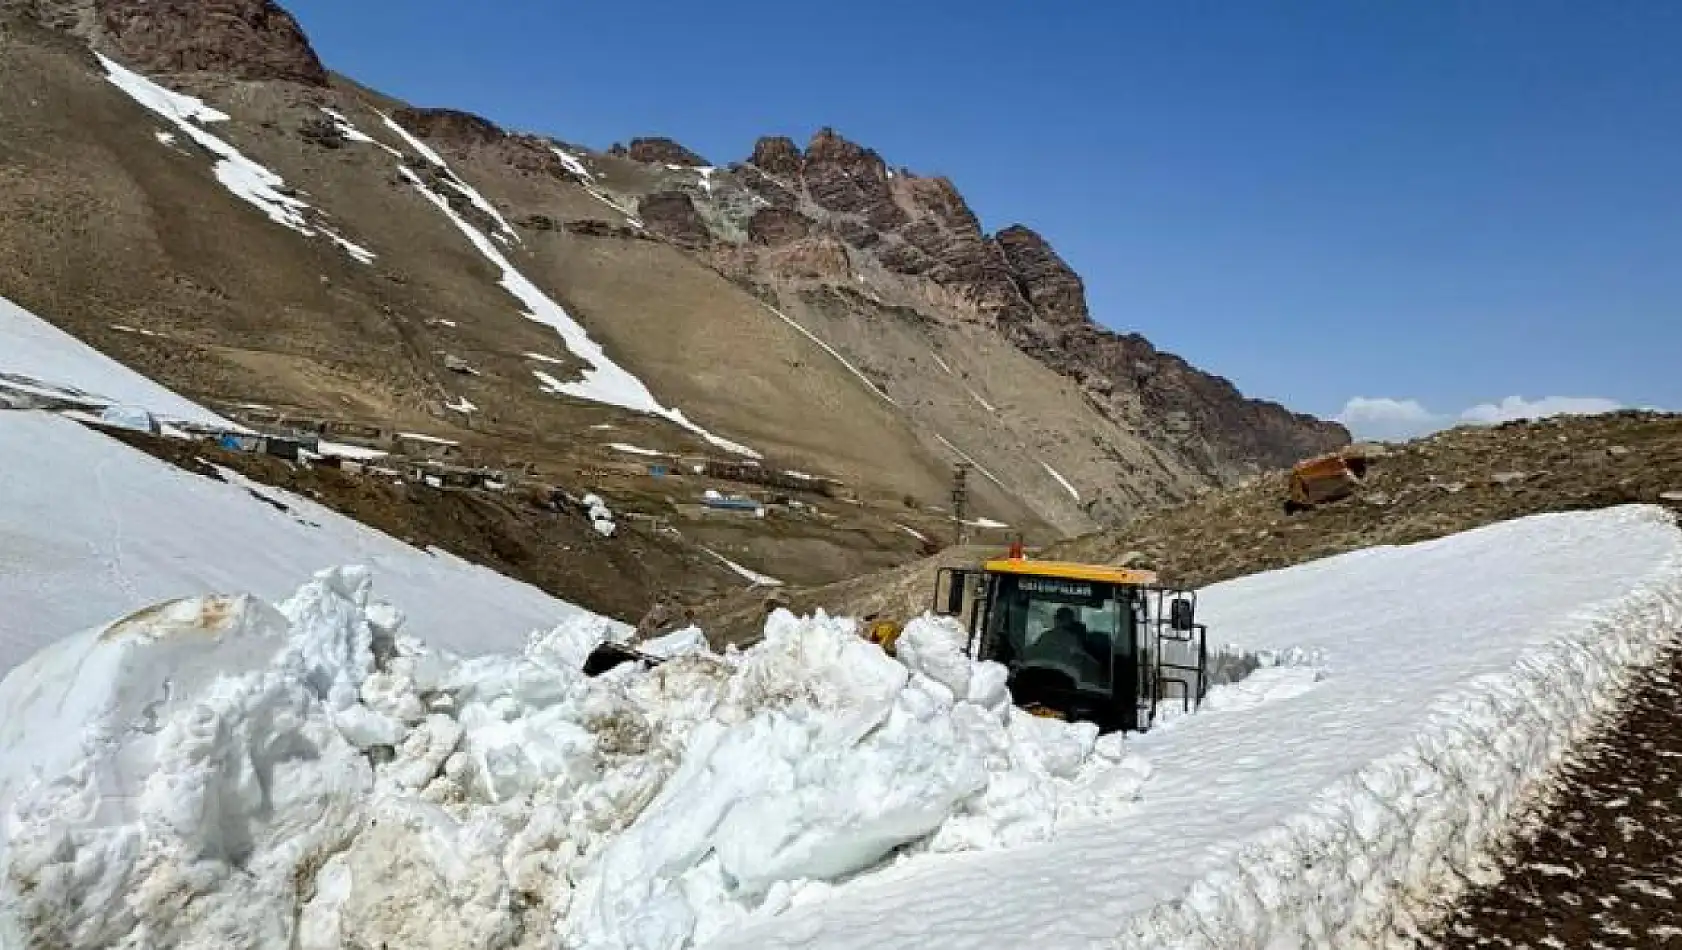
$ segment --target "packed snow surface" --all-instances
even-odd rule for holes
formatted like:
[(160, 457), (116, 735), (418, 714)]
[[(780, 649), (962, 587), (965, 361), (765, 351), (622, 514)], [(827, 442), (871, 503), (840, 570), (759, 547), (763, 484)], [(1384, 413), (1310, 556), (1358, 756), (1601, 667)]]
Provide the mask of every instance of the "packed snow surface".
[[(210, 107), (199, 99), (174, 92), (96, 52), (109, 81), (146, 109), (166, 120), (204, 149), (218, 157), (214, 173), (220, 183), (233, 194), (262, 211), (273, 221), (308, 236), (317, 232), (307, 219), (308, 204), (288, 193), (284, 178), (245, 156), (227, 142), (201, 128), (199, 124), (228, 121), (228, 115)], [(322, 227), (322, 233), (362, 263), (371, 263), (375, 256), (371, 252)]]
[(241, 427), (146, 378), (8, 300), (0, 296), (0, 390), (14, 385), (98, 407), (120, 404), (140, 406), (161, 419), (192, 422), (242, 431)]
[(222, 470), (222, 481), (185, 472), (66, 419), (38, 412), (0, 412), (0, 583), (0, 672), (6, 671), (51, 640), (168, 598), (217, 591), (248, 592), (277, 601), (313, 571), (350, 559), (378, 570), (383, 590), (402, 601), (411, 618), (410, 629), (438, 645), (469, 653), (503, 650), (522, 643), (529, 632), (587, 612), (440, 550), (422, 551), (304, 499)]
[(719, 939), (717, 948), (974, 948), (1023, 945), (1206, 948), (1375, 946), (1378, 934), (1405, 928), (1423, 901), (1451, 890), (1524, 792), (1548, 770), (1609, 700), (1611, 689), (1676, 633), (1682, 612), (1682, 535), (1661, 508), (1630, 506), (1600, 511), (1536, 516), (1414, 546), (1374, 549), (1213, 586), (1200, 594), (1199, 611), (1215, 642), (1274, 653), (1280, 662), (1233, 686), (1216, 688), (1205, 708), (1126, 744), (1153, 767), (1139, 801), (1122, 816), (1074, 826), (1052, 843), (905, 866), (847, 887), (846, 893)]

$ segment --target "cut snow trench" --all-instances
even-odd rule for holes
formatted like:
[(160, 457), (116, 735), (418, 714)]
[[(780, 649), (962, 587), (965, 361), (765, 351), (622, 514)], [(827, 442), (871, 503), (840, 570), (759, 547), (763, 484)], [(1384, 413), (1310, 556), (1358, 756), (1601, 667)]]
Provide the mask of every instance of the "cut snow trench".
[[(52, 643), (0, 687), (0, 812), (16, 816), (0, 846), (0, 927), (72, 930), (94, 945), (319, 950), (349, 946), (457, 947), (570, 946), (580, 950), (966, 948), (1023, 944), (1182, 948), (1368, 946), (1465, 864), (1626, 677), (1675, 631), (1682, 604), (1682, 534), (1658, 508), (1637, 507), (1531, 518), (1407, 548), (1376, 549), (1210, 587), (1203, 609), (1214, 628), (1252, 652), (1301, 644), (1308, 665), (1281, 665), (1213, 696), (1210, 710), (1127, 740), (1008, 709), (1002, 668), (965, 659), (961, 625), (927, 618), (911, 621), (890, 658), (844, 620), (773, 613), (763, 643), (717, 657), (689, 630), (660, 639), (661, 668), (630, 664), (591, 680), (578, 670), (605, 630), (581, 617), (534, 636), (519, 653), (461, 659), (405, 635), (399, 607), (373, 601), (366, 572), (326, 570), (278, 608), (225, 596), (179, 602)], [(175, 901), (133, 899), (191, 887), (190, 915)], [(38, 935), (0, 929), (0, 944), (32, 945)]]
[(721, 449), (756, 459), (762, 456), (751, 448), (719, 437), (690, 421), (681, 411), (661, 406), (643, 382), (613, 362), (580, 324), (512, 265), (490, 239), (454, 212), (446, 198), (431, 191), (413, 170), (400, 165), (399, 171), (420, 194), (451, 220), (480, 252), (502, 271), (501, 285), (529, 309), (523, 315), (556, 330), (569, 350), (587, 365), (579, 382), (563, 383), (544, 373), (533, 371), (548, 392), (662, 417), (690, 431)]
[(312, 228), (304, 213), (311, 208), (308, 204), (283, 192), (286, 185), (280, 176), (248, 158), (223, 140), (199, 127), (196, 122), (210, 123), (227, 121), (230, 116), (208, 106), (199, 99), (173, 92), (97, 53), (109, 81), (142, 106), (171, 123), (200, 146), (218, 157), (214, 173), (219, 182), (232, 194), (263, 211), (271, 220), (306, 236), (319, 232), (360, 262), (371, 265), (376, 255), (319, 224)]

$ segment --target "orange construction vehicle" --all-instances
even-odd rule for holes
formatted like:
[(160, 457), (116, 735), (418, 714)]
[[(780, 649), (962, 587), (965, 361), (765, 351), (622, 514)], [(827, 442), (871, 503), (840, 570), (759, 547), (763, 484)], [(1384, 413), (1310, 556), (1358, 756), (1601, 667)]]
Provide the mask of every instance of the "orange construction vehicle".
[(1368, 461), (1364, 454), (1343, 450), (1300, 461), (1291, 469), (1284, 508), (1287, 515), (1310, 509), (1318, 505), (1348, 497), (1364, 480), (1368, 467)]

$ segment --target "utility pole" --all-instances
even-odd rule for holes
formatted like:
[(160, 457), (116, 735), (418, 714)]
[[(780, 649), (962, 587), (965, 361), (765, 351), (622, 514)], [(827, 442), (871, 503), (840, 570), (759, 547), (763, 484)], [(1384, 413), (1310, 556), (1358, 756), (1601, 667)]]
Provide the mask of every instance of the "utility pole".
[(959, 462), (954, 466), (953, 483), (951, 494), (951, 504), (954, 521), (955, 544), (961, 546), (967, 543), (968, 535), (965, 517), (967, 510), (967, 473), (970, 466), (968, 462)]

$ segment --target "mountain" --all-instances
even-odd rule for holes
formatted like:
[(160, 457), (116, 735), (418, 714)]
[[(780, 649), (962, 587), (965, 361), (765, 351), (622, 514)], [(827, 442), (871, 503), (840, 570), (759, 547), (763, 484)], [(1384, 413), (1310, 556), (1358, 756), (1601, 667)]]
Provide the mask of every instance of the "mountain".
[(988, 235), (951, 181), (912, 174), (826, 128), (800, 148), (790, 138), (764, 137), (745, 160), (720, 167), (673, 140), (649, 136), (600, 151), (500, 126), (463, 111), (406, 105), (327, 70), (294, 19), (269, 0), (0, 0), (0, 293), (182, 393), (230, 414), (252, 405), (458, 440), (469, 458), (524, 464), (557, 484), (600, 486), (616, 503), (665, 519), (693, 488), (644, 478), (636, 450), (669, 454), (684, 467), (702, 457), (833, 479), (844, 499), (773, 526), (695, 519), (678, 529), (751, 567), (812, 584), (906, 561), (942, 526), (955, 462), (971, 462), (970, 514), (1044, 541), (1093, 529), (1349, 441), (1343, 428), (1244, 397), (1228, 382), (1091, 319), (1081, 281), (1043, 237), (1021, 225)]

